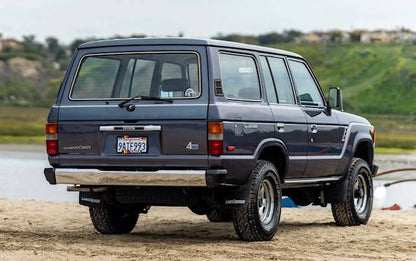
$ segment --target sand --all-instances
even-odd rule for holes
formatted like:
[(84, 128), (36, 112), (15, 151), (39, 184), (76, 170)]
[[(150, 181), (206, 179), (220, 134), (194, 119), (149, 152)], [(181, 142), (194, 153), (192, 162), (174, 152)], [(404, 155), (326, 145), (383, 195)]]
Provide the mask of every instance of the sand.
[(147, 215), (141, 215), (137, 226), (131, 234), (123, 235), (100, 235), (94, 230), (90, 221), (87, 208), (72, 202), (16, 201), (0, 199), (0, 260), (165, 260), (416, 260), (416, 211), (374, 211), (369, 225), (356, 227), (339, 227), (335, 226), (329, 209), (283, 209), (281, 222), (278, 233), (271, 242), (242, 242), (237, 239), (231, 223), (210, 223), (205, 217), (193, 214), (186, 208), (153, 207)]

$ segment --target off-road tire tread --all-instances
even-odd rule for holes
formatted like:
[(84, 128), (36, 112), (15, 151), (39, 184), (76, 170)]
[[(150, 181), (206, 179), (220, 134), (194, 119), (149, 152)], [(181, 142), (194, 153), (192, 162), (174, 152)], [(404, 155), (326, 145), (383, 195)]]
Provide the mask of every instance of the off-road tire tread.
[(111, 209), (105, 205), (100, 207), (89, 207), (90, 217), (92, 222), (95, 229), (102, 234), (125, 234), (131, 232), (134, 228), (137, 222), (138, 217), (138, 213), (134, 213), (133, 216), (128, 219), (123, 220), (123, 222), (117, 222), (111, 219), (111, 213), (110, 215)]
[[(336, 225), (341, 226), (358, 226), (362, 224), (366, 224), (368, 220), (364, 222), (360, 221), (356, 216), (354, 207), (347, 197), (347, 200), (342, 202), (335, 202), (331, 204), (332, 213), (335, 221)], [(354, 172), (358, 170), (356, 170), (357, 166), (363, 163), (368, 166), (366, 161), (360, 158), (354, 158), (350, 166), (347, 174), (348, 184), (354, 181), (355, 177)], [(347, 194), (354, 193), (350, 190), (355, 187), (348, 185)]]
[[(263, 175), (259, 175), (259, 173), (262, 173), (264, 168), (272, 168), (278, 176), (278, 173), (274, 165), (268, 161), (260, 160), (255, 167), (252, 172), (254, 175), (251, 181), (250, 186), (250, 191), (248, 201), (248, 208), (240, 208), (233, 210), (233, 222), (235, 230), (238, 236), (241, 240), (248, 241), (267, 241), (273, 238), (274, 234), (268, 235), (262, 232), (257, 225), (256, 221), (257, 209), (257, 194), (254, 190), (255, 186), (263, 179)], [(276, 186), (280, 187), (280, 182), (278, 177)], [(249, 208), (256, 210), (254, 211), (246, 211)], [(279, 190), (277, 193), (281, 193)]]

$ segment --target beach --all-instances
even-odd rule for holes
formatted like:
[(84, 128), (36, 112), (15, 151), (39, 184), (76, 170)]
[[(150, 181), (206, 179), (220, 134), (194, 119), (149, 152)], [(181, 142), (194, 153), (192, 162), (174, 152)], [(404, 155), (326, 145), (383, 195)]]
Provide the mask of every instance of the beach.
[[(395, 185), (387, 189), (386, 207), (394, 203), (400, 203), (405, 210), (397, 211), (374, 210), (368, 225), (355, 227), (336, 227), (329, 207), (283, 208), (279, 231), (271, 242), (245, 242), (239, 241), (234, 231), (232, 223), (210, 223), (205, 216), (199, 216), (182, 207), (152, 207), (148, 214), (140, 216), (138, 224), (131, 234), (123, 235), (101, 235), (96, 232), (91, 223), (87, 208), (77, 204), (77, 193), (66, 192), (66, 186), (50, 186), (43, 177), (43, 167), (49, 167), (43, 146), (14, 145), (0, 145), (0, 255), (0, 260), (187, 260), (416, 260), (416, 212), (413, 206), (416, 202), (416, 192), (414, 182)], [(376, 160), (381, 161), (380, 169), (385, 170), (395, 167), (410, 167), (415, 166), (416, 155), (376, 155)], [(415, 173), (404, 173), (375, 180), (375, 186), (402, 178), (413, 178)]]
[(210, 223), (206, 217), (193, 214), (186, 208), (152, 207), (147, 215), (140, 215), (138, 224), (131, 234), (123, 235), (100, 235), (94, 229), (89, 219), (88, 209), (72, 202), (23, 201), (0, 199), (0, 260), (83, 260), (87, 258), (93, 260), (246, 260), (416, 260), (416, 211), (374, 211), (368, 225), (353, 227), (336, 227), (329, 209), (283, 209), (278, 233), (271, 242), (240, 242), (234, 232), (232, 223)]

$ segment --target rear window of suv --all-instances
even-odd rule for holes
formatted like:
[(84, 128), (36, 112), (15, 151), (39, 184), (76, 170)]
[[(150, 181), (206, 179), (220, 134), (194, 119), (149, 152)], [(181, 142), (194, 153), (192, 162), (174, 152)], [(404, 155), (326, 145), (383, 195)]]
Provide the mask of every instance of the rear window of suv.
[(175, 99), (194, 98), (199, 97), (201, 91), (200, 87), (199, 56), (195, 53), (137, 53), (133, 54), (118, 54), (86, 56), (82, 60), (69, 97), (74, 100), (97, 99), (123, 99), (139, 95)]

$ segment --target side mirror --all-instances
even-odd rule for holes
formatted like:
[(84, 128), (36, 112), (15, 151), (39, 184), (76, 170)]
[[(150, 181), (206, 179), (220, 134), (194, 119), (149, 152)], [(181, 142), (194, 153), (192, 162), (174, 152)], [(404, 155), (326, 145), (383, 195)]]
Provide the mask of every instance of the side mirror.
[(329, 109), (336, 109), (342, 111), (343, 111), (342, 95), (342, 91), (337, 87), (331, 87), (329, 90), (329, 96), (328, 105)]

